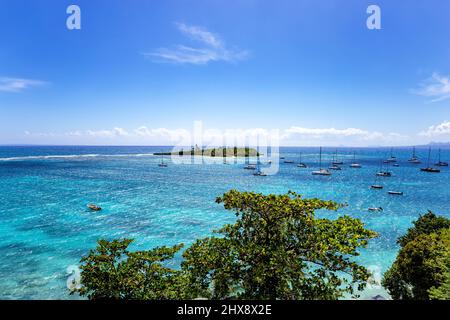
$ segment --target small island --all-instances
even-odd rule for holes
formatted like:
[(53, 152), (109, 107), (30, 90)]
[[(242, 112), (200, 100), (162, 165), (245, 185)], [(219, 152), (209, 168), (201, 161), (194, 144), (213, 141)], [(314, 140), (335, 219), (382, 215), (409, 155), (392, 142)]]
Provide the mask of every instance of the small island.
[(226, 147), (210, 148), (204, 149), (197, 146), (190, 149), (191, 150), (186, 150), (182, 149), (178, 151), (168, 152), (158, 152), (153, 155), (161, 155), (159, 156), (165, 155), (170, 156), (174, 155), (183, 156), (195, 156), (218, 157), (253, 157), (262, 155), (256, 149), (248, 147)]

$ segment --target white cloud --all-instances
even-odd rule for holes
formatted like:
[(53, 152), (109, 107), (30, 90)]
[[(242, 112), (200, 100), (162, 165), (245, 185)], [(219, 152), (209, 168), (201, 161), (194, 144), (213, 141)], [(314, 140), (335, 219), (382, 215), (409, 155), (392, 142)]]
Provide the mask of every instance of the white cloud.
[(144, 53), (145, 56), (151, 57), (157, 62), (166, 62), (180, 64), (195, 64), (197, 65), (206, 64), (213, 61), (218, 61), (233, 62), (244, 59), (248, 56), (248, 52), (241, 50), (232, 50), (227, 48), (219, 36), (201, 27), (195, 26), (191, 26), (181, 23), (176, 23), (178, 30), (187, 37), (201, 44), (199, 47), (194, 47), (178, 44), (170, 48), (161, 48), (149, 53)]
[(189, 37), (193, 39), (204, 43), (212, 47), (218, 48), (223, 46), (222, 42), (219, 37), (211, 32), (208, 31), (203, 28), (196, 26), (189, 26), (185, 24), (181, 23), (176, 23), (176, 25), (181, 32)]
[(173, 130), (165, 128), (161, 128), (151, 129), (145, 126), (142, 126), (134, 130), (135, 134), (141, 137), (153, 138), (157, 138), (172, 142), (187, 141), (190, 137), (190, 131), (183, 129), (175, 129)]
[(444, 100), (450, 98), (450, 82), (448, 76), (442, 76), (438, 73), (433, 73), (432, 76), (421, 84), (419, 89), (412, 91), (419, 95), (427, 97), (433, 99), (428, 102), (436, 102)]
[(281, 137), (282, 143), (293, 145), (300, 143), (309, 145), (328, 144), (351, 145), (366, 145), (367, 143), (376, 144), (397, 144), (405, 143), (409, 137), (395, 132), (383, 133), (376, 131), (370, 131), (358, 128), (346, 128), (342, 129), (330, 128), (310, 128), (294, 126), (282, 131)]
[(260, 128), (240, 129), (228, 129), (224, 130), (201, 127), (199, 131), (180, 128), (175, 129), (161, 128), (150, 128), (145, 125), (132, 130), (128, 130), (118, 127), (112, 129), (94, 130), (76, 130), (61, 134), (51, 133), (32, 133), (26, 130), (25, 135), (31, 137), (52, 137), (60, 139), (64, 143), (65, 137), (76, 143), (90, 144), (107, 143), (129, 144), (170, 145), (180, 145), (187, 146), (193, 144), (218, 145), (243, 145), (247, 144), (256, 145), (264, 145), (274, 143), (287, 146), (294, 146), (341, 145), (356, 146), (402, 144), (407, 144), (409, 137), (394, 132), (384, 133), (356, 128), (346, 128), (342, 129), (330, 128), (310, 128), (295, 126), (282, 130), (272, 130)]
[(327, 136), (342, 136), (346, 137), (351, 136), (368, 136), (370, 133), (364, 130), (355, 128), (340, 129), (330, 128), (307, 128), (294, 126), (284, 131), (285, 133), (283, 137), (288, 138), (294, 135), (309, 136), (320, 138)]
[(0, 77), (0, 91), (7, 92), (20, 92), (31, 87), (35, 87), (44, 85), (47, 83), (43, 81), (28, 79), (20, 78)]
[(444, 122), (438, 125), (434, 125), (429, 127), (428, 129), (423, 131), (419, 133), (420, 136), (431, 137), (441, 136), (448, 135), (450, 136), (450, 121), (444, 121)]
[[(90, 136), (97, 137), (106, 137), (110, 138), (114, 137), (127, 136), (129, 135), (127, 131), (121, 128), (116, 127), (111, 130), (100, 130), (96, 131), (92, 130), (87, 130), (85, 134)], [(70, 132), (69, 134), (77, 136), (83, 135), (80, 131)]]

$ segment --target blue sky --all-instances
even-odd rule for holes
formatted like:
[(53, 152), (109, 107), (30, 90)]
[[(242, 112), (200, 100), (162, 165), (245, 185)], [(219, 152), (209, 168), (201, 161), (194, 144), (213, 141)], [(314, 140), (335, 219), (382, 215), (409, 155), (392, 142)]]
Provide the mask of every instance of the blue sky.
[[(173, 144), (187, 131), (192, 130), (194, 121), (202, 121), (206, 129), (280, 130), (282, 145), (407, 145), (450, 140), (450, 2), (438, 0), (401, 1), (327, 0), (320, 1), (194, 0), (135, 1), (101, 0), (43, 1), (0, 0), (0, 144)], [(367, 8), (371, 3), (381, 7), (381, 31), (366, 28)], [(81, 7), (81, 30), (68, 30), (66, 9), (71, 3)]]

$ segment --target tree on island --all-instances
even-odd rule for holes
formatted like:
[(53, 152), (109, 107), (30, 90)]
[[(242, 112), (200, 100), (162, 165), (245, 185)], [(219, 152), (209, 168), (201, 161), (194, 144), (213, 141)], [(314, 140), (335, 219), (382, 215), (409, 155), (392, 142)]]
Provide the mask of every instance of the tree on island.
[(237, 218), (235, 223), (226, 225), (216, 232), (219, 236), (200, 239), (184, 251), (181, 267), (177, 269), (168, 268), (167, 263), (182, 246), (162, 247), (147, 251), (129, 252), (128, 247), (132, 240), (99, 241), (98, 247), (81, 260), (81, 289), (76, 290), (83, 296), (93, 299), (189, 299), (201, 297), (215, 299), (336, 299), (346, 294), (357, 296), (357, 291), (364, 289), (370, 273), (351, 259), (358, 254), (358, 249), (367, 246), (369, 240), (377, 234), (366, 229), (360, 220), (345, 216), (332, 220), (315, 217), (315, 209), (338, 210), (341, 206), (335, 202), (316, 199), (305, 199), (293, 192), (283, 195), (269, 195), (231, 190), (216, 200), (227, 209), (234, 212)]
[(450, 219), (443, 217), (438, 217), (433, 212), (429, 212), (414, 222), (414, 226), (408, 230), (406, 234), (398, 239), (398, 243), (401, 248), (395, 261), (388, 271), (384, 275), (382, 284), (388, 291), (393, 299), (400, 300), (450, 299), (450, 255)]

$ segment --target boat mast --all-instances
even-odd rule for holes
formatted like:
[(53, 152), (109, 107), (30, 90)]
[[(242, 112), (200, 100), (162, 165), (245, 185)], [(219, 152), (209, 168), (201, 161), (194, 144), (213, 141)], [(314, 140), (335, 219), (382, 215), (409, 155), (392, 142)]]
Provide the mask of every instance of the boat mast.
[(320, 147), (319, 161), (319, 165), (320, 171), (322, 168), (322, 160), (321, 162), (322, 154), (322, 147)]

